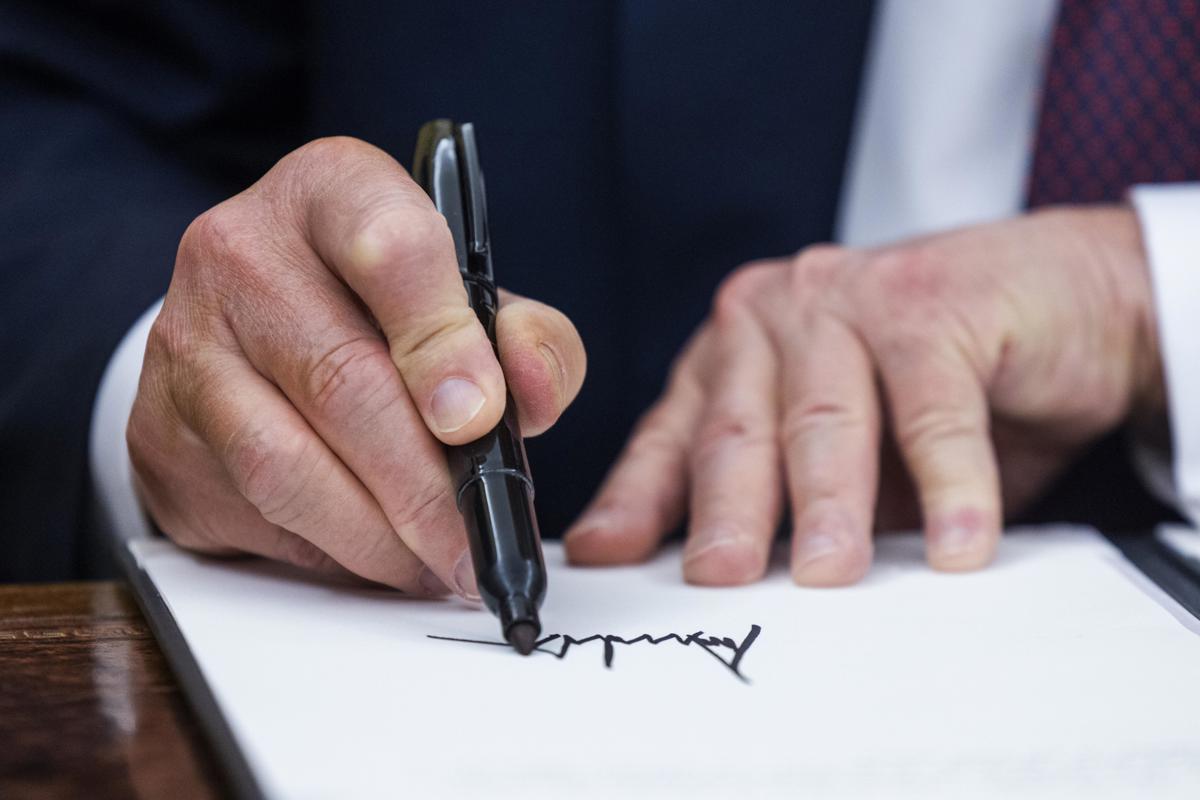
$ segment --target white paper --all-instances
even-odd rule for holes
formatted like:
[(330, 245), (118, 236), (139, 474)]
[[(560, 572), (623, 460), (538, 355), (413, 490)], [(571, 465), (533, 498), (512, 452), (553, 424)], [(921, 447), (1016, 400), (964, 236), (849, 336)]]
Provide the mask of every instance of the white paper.
[(1200, 797), (1200, 635), (1190, 617), (1144, 579), (1105, 541), (1087, 529), (1060, 529), (1007, 533), (995, 566), (972, 575), (935, 574), (925, 566), (916, 536), (881, 538), (875, 567), (861, 585), (843, 589), (800, 589), (780, 566), (762, 583), (739, 589), (703, 589), (682, 583), (677, 549), (647, 565), (627, 568), (567, 568), (557, 544), (545, 546), (552, 587), (542, 613), (546, 634), (635, 636), (697, 633), (741, 642), (755, 624), (762, 630), (739, 663), (744, 682), (726, 666), (731, 651), (677, 643), (613, 645), (613, 665), (605, 667), (603, 642), (573, 646), (559, 659), (560, 638), (526, 659), (503, 647), (429, 639), (429, 635), (498, 641), (498, 624), (490, 615), (457, 601), (414, 601), (391, 592), (331, 587), (260, 562), (217, 562), (186, 554), (159, 540), (132, 545), (166, 600), (262, 785), (273, 796), (291, 798), (418, 797), (655, 797), (1190, 798)]

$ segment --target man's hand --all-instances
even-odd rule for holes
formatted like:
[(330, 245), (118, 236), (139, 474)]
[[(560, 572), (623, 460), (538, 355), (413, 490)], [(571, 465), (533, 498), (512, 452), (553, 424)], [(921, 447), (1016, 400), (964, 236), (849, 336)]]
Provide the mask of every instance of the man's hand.
[(507, 377), (526, 436), (547, 430), (576, 395), (584, 378), (585, 354), (577, 333), (564, 315), (535, 301), (504, 295), (496, 326), (504, 371), (466, 299), (448, 226), (419, 187), (389, 155), (358, 140), (341, 138), (316, 141), (286, 156), (254, 186), (198, 217), (182, 238), (172, 283), (150, 337), (127, 437), (141, 496), (159, 527), (182, 546), (209, 552), (249, 552), (312, 568), (351, 573), (416, 594), (478, 594), (441, 444), (471, 442), (496, 424), (504, 411)]
[(924, 525), (929, 563), (942, 570), (967, 570), (987, 564), (996, 549), (1004, 513), (1032, 500), (1082, 447), (1141, 408), (1162, 407), (1162, 391), (1147, 270), (1133, 211), (1119, 207), (1057, 209), (871, 251), (816, 246), (789, 260), (755, 263), (735, 271), (718, 291), (713, 310), (676, 363), (665, 394), (645, 416), (592, 504), (567, 535), (568, 554), (575, 563), (619, 563), (646, 558), (687, 513), (690, 525), (683, 557), (685, 578), (700, 584), (743, 584), (762, 576), (787, 495), (793, 519), (792, 574), (801, 585), (840, 585), (861, 579), (872, 561), (872, 529)]

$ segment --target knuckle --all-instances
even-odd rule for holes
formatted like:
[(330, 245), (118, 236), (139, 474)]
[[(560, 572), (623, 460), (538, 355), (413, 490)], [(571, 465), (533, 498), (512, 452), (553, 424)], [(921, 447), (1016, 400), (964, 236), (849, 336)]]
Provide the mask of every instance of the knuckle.
[(939, 340), (940, 327), (930, 319), (913, 318), (883, 317), (877, 327), (868, 324), (866, 333), (879, 364), (890, 365), (895, 371), (904, 371), (936, 358), (944, 358), (945, 342)]
[(830, 243), (817, 243), (805, 247), (793, 256), (793, 262), (812, 268), (817, 268), (842, 261), (845, 257), (847, 249), (843, 246)]
[(304, 486), (311, 477), (317, 465), (314, 453), (304, 432), (285, 430), (279, 427), (248, 424), (244, 430), (234, 434), (226, 447), (226, 459), (231, 477), (239, 491), (270, 522), (285, 527), (296, 517), (293, 507)]
[(859, 431), (867, 427), (868, 422), (861, 412), (842, 402), (835, 400), (817, 400), (795, 405), (785, 409), (781, 422), (780, 433), (781, 440), (785, 448), (792, 450), (803, 445), (815, 433)]
[(308, 142), (295, 150), (283, 159), (282, 165), (326, 169), (378, 153), (378, 148), (362, 140), (351, 136), (338, 135), (318, 138)]
[(177, 264), (181, 265), (206, 260), (213, 242), (221, 242), (224, 234), (218, 232), (225, 227), (224, 213), (219, 206), (214, 206), (197, 216), (189, 223), (180, 240), (177, 259)]
[(159, 431), (159, 424), (155, 414), (141, 396), (135, 400), (125, 431), (126, 448), (129, 454), (132, 468), (136, 474), (153, 474), (157, 461), (156, 454), (158, 449), (155, 445), (162, 437)]
[(790, 260), (788, 273), (789, 283), (793, 294), (803, 299), (807, 298), (829, 285), (844, 272), (843, 266), (846, 259), (846, 248), (830, 244), (820, 244), (807, 247), (799, 252)]
[(184, 363), (194, 354), (195, 348), (190, 345), (191, 336), (189, 331), (178, 317), (170, 313), (162, 313), (153, 323), (148, 334), (144, 362), (150, 368), (161, 366), (172, 368)]
[(891, 310), (900, 312), (925, 306), (943, 295), (947, 284), (947, 274), (944, 261), (931, 248), (923, 246), (907, 246), (887, 250), (872, 258), (870, 272), (881, 298)]
[(359, 414), (366, 408), (378, 406), (381, 400), (385, 403), (394, 402), (400, 393), (399, 377), (382, 340), (365, 336), (341, 343), (321, 355), (307, 368), (304, 382), (306, 393), (316, 413), (330, 419), (347, 419)]
[(898, 424), (895, 433), (898, 446), (913, 459), (924, 460), (934, 456), (940, 449), (979, 437), (986, 436), (986, 421), (978, 419), (962, 410), (948, 408), (930, 403), (917, 408)]
[(144, 358), (144, 364), (154, 364), (174, 361), (179, 355), (181, 351), (177, 329), (164, 314), (160, 314), (153, 323), (148, 333)]
[(270, 253), (271, 243), (263, 239), (261, 227), (257, 222), (259, 215), (241, 197), (235, 197), (209, 209), (192, 221), (180, 240), (174, 271), (180, 282), (169, 287), (168, 295), (181, 296), (210, 309), (222, 306), (241, 289), (260, 289), (263, 269), (271, 263)]
[(746, 312), (759, 297), (775, 271), (775, 265), (771, 262), (755, 262), (738, 268), (729, 274), (722, 280), (714, 294), (712, 316), (718, 326), (727, 321), (739, 318)]
[(696, 463), (703, 463), (717, 456), (722, 452), (733, 449), (742, 450), (773, 447), (775, 443), (769, 429), (759, 421), (751, 419), (745, 416), (727, 412), (721, 412), (709, 416), (702, 424), (697, 434), (693, 450), (693, 457)]
[(837, 245), (824, 243), (807, 246), (794, 255), (791, 260), (791, 267), (794, 272), (823, 274), (828, 271), (835, 269), (845, 260), (847, 248)]
[(482, 329), (477, 328), (478, 322), (473, 312), (465, 306), (457, 312), (440, 317), (421, 328), (389, 332), (389, 349), (396, 364), (406, 371), (418, 368), (422, 365), (443, 363), (449, 355), (446, 351), (452, 347), (452, 343), (466, 343), (467, 338), (464, 334), (477, 331), (482, 337)]
[(195, 218), (189, 225), (181, 238), (177, 266), (201, 266), (217, 261), (224, 261), (239, 252), (237, 241), (245, 237), (248, 229), (245, 216), (239, 204), (229, 200), (210, 208)]
[(187, 317), (165, 312), (155, 320), (149, 331), (134, 411), (140, 417), (173, 415), (192, 422), (198, 421), (197, 412), (203, 410), (203, 400), (211, 377), (202, 364), (205, 349), (202, 345), (203, 334), (195, 330)]
[(441, 253), (453, 253), (453, 243), (448, 224), (444, 217), (431, 208), (412, 206), (397, 207), (394, 203), (384, 201), (380, 204), (380, 208), (368, 214), (353, 236), (350, 248), (350, 258), (359, 271), (366, 274), (383, 272), (390, 277), (398, 270), (412, 267), (422, 270)]
[(347, 185), (357, 185), (356, 174), (366, 164), (387, 157), (381, 150), (363, 140), (348, 136), (330, 136), (312, 140), (285, 155), (248, 193), (257, 197), (276, 224), (305, 221), (311, 224), (312, 220), (302, 220), (304, 211), (311, 208), (311, 201), (315, 198), (325, 197)]

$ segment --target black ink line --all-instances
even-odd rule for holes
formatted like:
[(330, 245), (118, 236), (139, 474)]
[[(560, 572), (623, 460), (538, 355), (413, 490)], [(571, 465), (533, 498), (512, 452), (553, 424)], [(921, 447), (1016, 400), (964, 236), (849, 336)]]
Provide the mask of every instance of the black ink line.
[[(656, 646), (665, 642), (673, 641), (686, 647), (694, 644), (713, 657), (745, 684), (750, 682), (740, 671), (741, 662), (761, 632), (761, 626), (754, 624), (745, 638), (739, 644), (730, 638), (707, 635), (701, 630), (685, 636), (673, 632), (656, 638), (646, 633), (630, 639), (609, 635), (596, 634), (578, 639), (568, 635), (553, 634), (538, 640), (534, 649), (554, 656), (561, 660), (565, 658), (571, 647), (598, 641), (603, 642), (604, 661), (606, 668), (612, 668), (616, 644), (632, 645), (644, 642)], [(426, 637), (437, 640), (505, 647), (510, 647), (509, 642), (467, 639), (433, 635)], [(719, 653), (720, 648), (732, 651), (732, 655), (728, 660)], [(562, 644), (557, 650), (544, 646), (552, 643)]]

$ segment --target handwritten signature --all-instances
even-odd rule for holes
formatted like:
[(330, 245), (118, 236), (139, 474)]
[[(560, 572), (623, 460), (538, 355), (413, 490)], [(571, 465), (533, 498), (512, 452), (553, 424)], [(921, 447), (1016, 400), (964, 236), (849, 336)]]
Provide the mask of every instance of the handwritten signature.
[[(534, 649), (563, 660), (573, 646), (579, 646), (598, 641), (603, 643), (604, 664), (606, 668), (612, 668), (616, 645), (632, 645), (644, 643), (656, 646), (666, 642), (675, 642), (685, 647), (696, 646), (713, 657), (741, 681), (750, 683), (740, 670), (743, 659), (761, 632), (761, 626), (754, 624), (747, 635), (739, 642), (727, 637), (712, 636), (700, 630), (685, 636), (673, 632), (656, 637), (646, 633), (629, 639), (613, 635), (594, 634), (579, 639), (565, 634), (553, 634), (538, 640)], [(509, 647), (508, 643), (499, 641), (466, 639), (433, 635), (427, 635), (432, 639), (446, 641), (494, 646)]]

